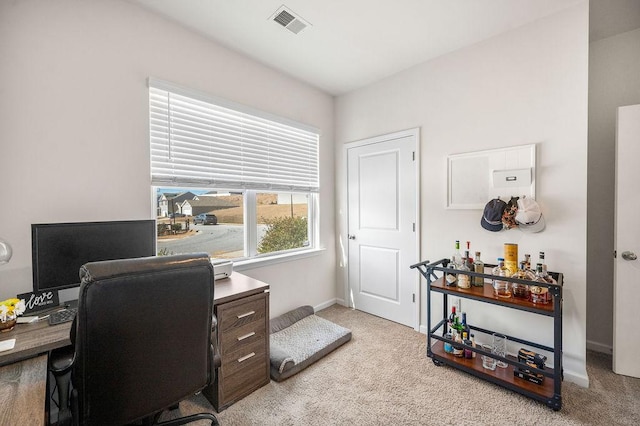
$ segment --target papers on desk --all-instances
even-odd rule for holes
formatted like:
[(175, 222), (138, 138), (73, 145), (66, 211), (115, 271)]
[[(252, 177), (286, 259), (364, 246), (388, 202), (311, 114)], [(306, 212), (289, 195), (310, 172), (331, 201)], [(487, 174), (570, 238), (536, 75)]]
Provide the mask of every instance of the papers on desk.
[(37, 316), (21, 316), (17, 318), (17, 323), (30, 323), (35, 322), (39, 320), (39, 317)]
[(9, 339), (4, 341), (0, 341), (0, 352), (1, 352), (13, 349), (15, 345), (16, 340), (14, 337), (13, 339)]

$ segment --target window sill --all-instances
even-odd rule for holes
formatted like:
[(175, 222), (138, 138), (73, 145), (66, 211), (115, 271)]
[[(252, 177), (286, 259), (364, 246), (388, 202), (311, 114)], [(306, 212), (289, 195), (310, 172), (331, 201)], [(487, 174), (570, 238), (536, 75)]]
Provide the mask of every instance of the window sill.
[(237, 261), (234, 261), (233, 268), (234, 271), (240, 272), (251, 269), (268, 266), (275, 264), (298, 260), (301, 259), (320, 255), (322, 252), (326, 251), (326, 248), (321, 248), (317, 249), (312, 249), (277, 255), (270, 256), (259, 258), (245, 259)]

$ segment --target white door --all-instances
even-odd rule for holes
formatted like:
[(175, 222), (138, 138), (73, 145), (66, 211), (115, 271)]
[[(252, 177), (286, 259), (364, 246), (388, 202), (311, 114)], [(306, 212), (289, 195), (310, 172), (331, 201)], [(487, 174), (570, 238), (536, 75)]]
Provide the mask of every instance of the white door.
[(640, 210), (640, 168), (637, 163), (640, 158), (640, 105), (619, 107), (616, 140), (616, 192), (615, 241), (616, 257), (614, 263), (614, 319), (613, 342), (613, 372), (634, 377), (640, 377), (640, 366), (638, 355), (640, 351), (640, 329), (635, 324), (638, 310), (640, 306), (640, 258), (640, 226), (638, 218)]
[(393, 134), (347, 145), (348, 223), (348, 277), (351, 303), (354, 308), (415, 328), (418, 324), (417, 281), (415, 271), (409, 269), (410, 265), (418, 262), (417, 198), (418, 177), (417, 154), (418, 132), (415, 130)]

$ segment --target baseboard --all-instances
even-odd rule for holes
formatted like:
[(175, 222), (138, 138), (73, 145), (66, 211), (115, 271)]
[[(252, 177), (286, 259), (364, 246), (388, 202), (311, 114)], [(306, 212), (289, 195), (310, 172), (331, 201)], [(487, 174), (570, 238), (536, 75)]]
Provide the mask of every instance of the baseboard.
[(339, 303), (340, 305), (339, 299), (334, 298), (317, 305), (314, 306), (314, 311), (316, 312), (329, 307), (337, 303)]
[(587, 340), (586, 344), (586, 348), (593, 351), (610, 355), (614, 352), (612, 346), (589, 340)]
[(589, 378), (586, 372), (582, 374), (578, 373), (566, 369), (562, 372), (564, 373), (564, 381), (573, 383), (581, 387), (585, 388), (589, 388)]

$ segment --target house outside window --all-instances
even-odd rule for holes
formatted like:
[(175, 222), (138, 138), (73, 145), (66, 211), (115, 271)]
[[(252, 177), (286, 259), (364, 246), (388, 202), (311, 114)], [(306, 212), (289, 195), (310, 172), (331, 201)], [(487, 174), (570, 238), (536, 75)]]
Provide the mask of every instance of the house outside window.
[(318, 169), (318, 133), (315, 129), (167, 83), (149, 79), (152, 188), (158, 227), (158, 255), (206, 251), (211, 257), (241, 260), (268, 258), (317, 248), (319, 174)]

